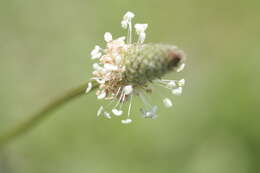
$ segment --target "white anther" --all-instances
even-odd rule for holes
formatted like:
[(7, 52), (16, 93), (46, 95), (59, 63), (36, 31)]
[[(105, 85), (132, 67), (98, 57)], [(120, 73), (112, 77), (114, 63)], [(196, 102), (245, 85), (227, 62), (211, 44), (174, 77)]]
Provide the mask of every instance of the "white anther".
[(103, 89), (97, 96), (98, 99), (104, 99), (106, 97), (106, 93)]
[(131, 94), (133, 92), (133, 88), (132, 85), (128, 85), (124, 87), (123, 90), (124, 94), (127, 95)]
[(106, 32), (104, 35), (104, 40), (107, 42), (111, 42), (113, 39), (112, 34), (110, 32)]
[(185, 68), (185, 64), (184, 63), (180, 65), (176, 70), (176, 72), (180, 72), (181, 71)]
[(132, 122), (132, 119), (128, 118), (124, 120), (121, 120), (121, 123), (124, 124), (128, 124)]
[(173, 106), (172, 101), (168, 98), (164, 98), (166, 99), (163, 99), (164, 106), (168, 108)]
[(114, 109), (112, 109), (113, 114), (117, 116), (121, 116), (123, 112), (122, 110)]
[(182, 87), (178, 87), (178, 88), (172, 90), (172, 94), (177, 95), (177, 96), (182, 94)]
[(183, 87), (185, 84), (185, 79), (182, 79), (178, 81), (178, 85), (181, 87)]

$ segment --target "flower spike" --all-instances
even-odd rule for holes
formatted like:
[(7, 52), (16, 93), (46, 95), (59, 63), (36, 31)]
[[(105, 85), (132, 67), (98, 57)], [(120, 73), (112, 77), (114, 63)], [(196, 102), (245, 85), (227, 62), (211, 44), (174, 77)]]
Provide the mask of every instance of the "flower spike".
[[(109, 31), (104, 34), (104, 39), (106, 43), (106, 47), (102, 49), (101, 47), (97, 46), (91, 51), (91, 58), (98, 60), (93, 65), (92, 80), (99, 85), (96, 95), (99, 100), (111, 100), (108, 105), (115, 104), (110, 108), (101, 106), (97, 112), (97, 116), (103, 115), (104, 118), (110, 119), (114, 116), (119, 117), (123, 116), (125, 111), (127, 118), (120, 120), (124, 124), (130, 124), (133, 120), (130, 118), (131, 114), (131, 109), (134, 103), (134, 96), (140, 97), (144, 104), (144, 108), (141, 108), (141, 116), (145, 118), (157, 119), (157, 105), (152, 105), (146, 100), (145, 93), (150, 94), (153, 90), (151, 86), (156, 84), (170, 90), (173, 95), (181, 95), (185, 84), (185, 79), (173, 80), (161, 79), (165, 74), (173, 72), (181, 72), (185, 66), (185, 56), (184, 52), (175, 46), (166, 44), (144, 44), (146, 36), (145, 32), (148, 28), (148, 24), (135, 24), (134, 26), (138, 39), (136, 42), (132, 42), (132, 21), (135, 16), (133, 12), (127, 12), (123, 17), (121, 24), (123, 28), (128, 30), (127, 37), (121, 37), (114, 39)], [(162, 102), (167, 109), (174, 105), (169, 97), (164, 97)], [(91, 81), (86, 88), (86, 92), (90, 91), (92, 87)], [(128, 110), (124, 110), (124, 105), (128, 105)]]

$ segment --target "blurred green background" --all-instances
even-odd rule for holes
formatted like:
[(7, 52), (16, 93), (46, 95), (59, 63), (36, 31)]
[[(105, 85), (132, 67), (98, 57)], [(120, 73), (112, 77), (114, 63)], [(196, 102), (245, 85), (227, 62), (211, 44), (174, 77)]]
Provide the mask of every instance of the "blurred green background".
[[(132, 116), (135, 122), (126, 126), (121, 124), (117, 118), (108, 121), (95, 116), (100, 103), (93, 94), (76, 100), (60, 109), (29, 133), (15, 141), (0, 152), (0, 173), (86, 173), (143, 172), (156, 173), (160, 172), (197, 173), (260, 173), (260, 102), (259, 98), (260, 70), (260, 0), (220, 0), (216, 1), (202, 0), (109, 0), (105, 1), (95, 0), (23, 0), (0, 0), (0, 132), (12, 127), (40, 108), (57, 95), (88, 80), (92, 71), (89, 53), (96, 44), (104, 46), (103, 33), (109, 31), (116, 37), (124, 35), (125, 31), (119, 26), (125, 11), (133, 11), (136, 15), (134, 22), (149, 23), (146, 42), (158, 42), (176, 44), (188, 54), (187, 67), (182, 74), (169, 74), (168, 78), (179, 79), (183, 77), (187, 80), (183, 96), (174, 99), (175, 106), (171, 109), (159, 108), (159, 116), (157, 120), (144, 120), (139, 115), (138, 107), (134, 106)], [(158, 102), (158, 98), (153, 96), (154, 102)]]

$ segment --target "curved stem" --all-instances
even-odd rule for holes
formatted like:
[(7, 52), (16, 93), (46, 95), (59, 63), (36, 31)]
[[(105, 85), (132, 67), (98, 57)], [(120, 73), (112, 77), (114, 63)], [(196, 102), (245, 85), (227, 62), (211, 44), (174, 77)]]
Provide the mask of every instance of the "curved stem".
[[(84, 94), (85, 94), (86, 86), (88, 85), (84, 84), (76, 88), (72, 89), (61, 96), (55, 99), (49, 103), (37, 112), (21, 123), (19, 124), (15, 127), (6, 132), (2, 135), (0, 137), (0, 147), (4, 146), (6, 144), (17, 137), (25, 133), (33, 128), (48, 116), (50, 113), (54, 111), (61, 106), (70, 101)], [(97, 84), (93, 85), (91, 92), (97, 88)]]

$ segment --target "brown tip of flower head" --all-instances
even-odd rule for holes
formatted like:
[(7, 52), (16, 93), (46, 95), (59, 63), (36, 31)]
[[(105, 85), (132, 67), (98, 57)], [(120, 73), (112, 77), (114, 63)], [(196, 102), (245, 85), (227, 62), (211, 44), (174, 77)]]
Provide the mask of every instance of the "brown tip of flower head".
[(181, 50), (174, 50), (170, 51), (168, 56), (169, 60), (168, 67), (170, 69), (172, 69), (179, 66), (185, 59), (185, 55), (183, 51)]

